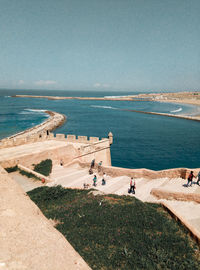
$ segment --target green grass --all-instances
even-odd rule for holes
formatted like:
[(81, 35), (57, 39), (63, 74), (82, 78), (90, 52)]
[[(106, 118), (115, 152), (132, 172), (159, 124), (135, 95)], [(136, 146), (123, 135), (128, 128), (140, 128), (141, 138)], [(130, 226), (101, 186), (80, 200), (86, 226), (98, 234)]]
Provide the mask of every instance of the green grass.
[(164, 211), (160, 205), (144, 203), (130, 196), (121, 196), (113, 195), (95, 196), (87, 190), (78, 190), (66, 189), (59, 186), (55, 187), (44, 187), (38, 188), (28, 193), (31, 198), (41, 209), (47, 218), (55, 219), (59, 222), (56, 227), (67, 239), (91, 267), (93, 269), (115, 269), (128, 269), (132, 270), (137, 269), (145, 269), (149, 270), (160, 269), (179, 270), (183, 269), (192, 270), (200, 269), (199, 250), (197, 244), (192, 241), (184, 229), (172, 219), (168, 213)]
[(19, 167), (18, 170), (20, 174), (25, 176), (29, 178), (33, 178), (37, 180), (40, 180), (40, 178), (33, 174), (23, 170), (22, 171)]
[(5, 170), (9, 173), (10, 173), (14, 172), (18, 170), (18, 166), (16, 165), (17, 166), (5, 168)]
[[(35, 171), (44, 175), (47, 176), (51, 173), (52, 167), (52, 160), (48, 159), (42, 161), (38, 164), (34, 165), (34, 171)], [(9, 173), (17, 171), (19, 171), (19, 173), (28, 177), (29, 178), (33, 178), (37, 180), (40, 180), (40, 178), (31, 173), (25, 171), (20, 169), (17, 165), (13, 167), (4, 168)]]
[(46, 176), (49, 176), (50, 172), (51, 174), (52, 166), (52, 161), (51, 159), (47, 159), (40, 162), (40, 163), (34, 166), (34, 171), (35, 171), (42, 174)]

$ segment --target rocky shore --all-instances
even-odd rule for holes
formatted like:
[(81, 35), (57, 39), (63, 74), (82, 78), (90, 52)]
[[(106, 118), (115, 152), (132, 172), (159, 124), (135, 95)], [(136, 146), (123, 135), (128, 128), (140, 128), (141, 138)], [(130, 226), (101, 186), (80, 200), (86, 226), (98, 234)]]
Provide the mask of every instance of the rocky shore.
[(33, 127), (11, 136), (6, 138), (6, 139), (21, 138), (28, 137), (36, 134), (40, 134), (49, 131), (51, 131), (57, 128), (62, 125), (66, 120), (66, 116), (62, 114), (56, 112), (50, 111), (43, 111), (48, 114), (49, 114), (50, 117), (45, 121), (40, 124)]

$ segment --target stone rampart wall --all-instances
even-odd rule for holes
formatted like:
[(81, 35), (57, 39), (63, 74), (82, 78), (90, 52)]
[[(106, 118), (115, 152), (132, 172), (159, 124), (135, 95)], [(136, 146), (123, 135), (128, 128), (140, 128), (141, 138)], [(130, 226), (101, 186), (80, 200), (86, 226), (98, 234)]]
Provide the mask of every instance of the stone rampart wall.
[[(194, 172), (194, 175), (197, 175), (200, 170), (200, 168), (193, 169), (185, 168), (179, 168), (156, 171), (147, 169), (140, 168), (142, 169), (131, 169), (104, 165), (104, 162), (101, 167), (101, 171), (112, 177), (127, 176), (135, 178), (157, 179), (162, 178), (180, 178), (187, 179), (188, 176), (191, 170)], [(85, 163), (79, 162), (79, 165), (84, 168), (85, 167), (89, 167), (91, 163)], [(95, 165), (95, 169), (98, 169), (98, 165), (96, 163)]]
[(0, 148), (6, 148), (21, 145), (36, 142), (47, 140), (59, 140), (69, 142), (77, 143), (94, 144), (95, 142), (106, 141), (104, 140), (109, 140), (108, 138), (104, 138), (100, 139), (99, 137), (94, 137), (80, 136), (72, 135), (58, 134), (54, 135), (53, 133), (48, 133), (48, 135), (47, 136), (47, 132), (42, 132), (38, 134), (34, 134), (30, 136), (20, 137), (14, 137), (6, 138), (0, 141)]

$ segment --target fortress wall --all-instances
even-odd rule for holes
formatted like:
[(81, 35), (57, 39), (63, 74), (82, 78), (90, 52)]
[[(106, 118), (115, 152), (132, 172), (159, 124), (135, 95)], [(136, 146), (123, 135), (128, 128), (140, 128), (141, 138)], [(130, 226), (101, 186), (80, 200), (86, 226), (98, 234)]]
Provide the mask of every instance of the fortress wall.
[(95, 159), (95, 163), (99, 163), (101, 160), (105, 166), (111, 166), (111, 159), (110, 146), (109, 139), (104, 139), (106, 140), (98, 140), (100, 141), (95, 140), (95, 143), (90, 145), (84, 146), (82, 146), (80, 150), (80, 154), (76, 159), (81, 162), (90, 164), (93, 159)]
[(51, 159), (54, 165), (56, 164), (60, 164), (61, 158), (64, 164), (68, 163), (73, 160), (72, 159), (80, 154), (79, 150), (74, 147), (73, 144), (66, 144), (68, 145), (52, 149), (42, 150), (44, 151), (40, 151), (39, 152), (40, 148), (37, 153), (24, 154), (14, 158), (10, 157), (6, 160), (1, 161), (1, 165), (5, 168), (12, 167), (18, 164), (21, 164), (28, 168), (32, 169), (32, 164), (37, 164), (43, 160), (50, 159)]
[(0, 241), (1, 269), (13, 270), (11, 269), (36, 270), (40, 269), (45, 270), (58, 270), (63, 269), (78, 270), (87, 270), (91, 269), (60, 232), (56, 230), (48, 219), (44, 216), (40, 210), (30, 199), (22, 189), (8, 174), (0, 165), (0, 177), (1, 181), (0, 190), (0, 206), (1, 204), (0, 214), (1, 234)]
[(7, 138), (0, 141), (0, 149), (20, 145), (36, 142), (40, 141), (49, 140), (54, 140), (79, 143), (91, 144), (106, 140), (110, 140), (107, 138), (100, 139), (99, 137), (95, 137), (79, 136), (68, 134), (69, 135), (61, 134), (56, 134), (55, 137), (53, 133), (49, 133), (49, 135), (48, 136), (46, 132), (40, 132), (42, 133), (38, 133), (25, 136), (26, 137)]
[[(197, 175), (200, 170), (200, 168), (193, 169), (183, 168), (170, 169), (166, 170), (156, 171), (145, 169), (131, 169), (116, 167), (112, 166), (108, 166), (103, 163), (102, 166), (102, 171), (106, 173), (108, 175), (112, 177), (125, 176), (127, 176), (135, 178), (157, 179), (162, 178), (180, 178), (187, 179), (188, 176), (191, 170), (193, 170), (195, 176)], [(85, 167), (89, 167), (90, 165), (89, 161), (84, 163), (80, 161), (79, 165), (84, 168)], [(97, 166), (95, 166), (95, 169), (97, 169)], [(96, 164), (98, 164), (98, 161), (97, 163), (95, 159)]]
[[(156, 179), (159, 178), (177, 178), (182, 177), (180, 178), (186, 179), (188, 176), (191, 170), (191, 169), (181, 168), (171, 169), (166, 170), (156, 171), (145, 169), (127, 169), (115, 167), (110, 168), (105, 168), (105, 169), (108, 173), (109, 174), (113, 176), (119, 176), (126, 175), (131, 177), (140, 178)], [(196, 175), (199, 169), (192, 169), (194, 172), (195, 176)]]

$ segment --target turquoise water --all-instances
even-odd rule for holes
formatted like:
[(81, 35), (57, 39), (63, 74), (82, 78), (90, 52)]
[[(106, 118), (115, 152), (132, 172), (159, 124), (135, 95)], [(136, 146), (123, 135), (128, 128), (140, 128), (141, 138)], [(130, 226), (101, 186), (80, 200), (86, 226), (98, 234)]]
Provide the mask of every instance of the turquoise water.
[(199, 122), (162, 116), (136, 113), (136, 112), (123, 111), (120, 109), (128, 109), (179, 114), (193, 114), (197, 112), (197, 107), (190, 105), (172, 104), (144, 101), (108, 101), (86, 100), (53, 100), (41, 99), (19, 98), (12, 98), (8, 96), (16, 94), (51, 95), (64, 96), (115, 96), (135, 94), (136, 93), (116, 92), (111, 92), (55, 91), (34, 91), (0, 90), (0, 138), (8, 136), (40, 123), (48, 116), (42, 110), (53, 110), (67, 115), (67, 122), (61, 127), (53, 132), (60, 133), (102, 137), (106, 137), (110, 130), (114, 136), (114, 142), (111, 147), (112, 165), (121, 167), (134, 168), (147, 168), (156, 170), (179, 167), (186, 167), (191, 168), (200, 167), (200, 124)]

